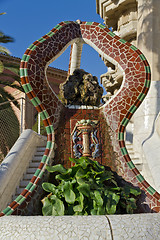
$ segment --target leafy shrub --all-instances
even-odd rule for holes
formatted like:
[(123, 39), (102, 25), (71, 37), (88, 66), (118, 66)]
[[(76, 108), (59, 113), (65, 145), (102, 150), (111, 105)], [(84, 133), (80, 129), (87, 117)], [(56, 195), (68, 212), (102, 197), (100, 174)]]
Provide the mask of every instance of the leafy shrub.
[(138, 198), (141, 193), (140, 189), (126, 185), (122, 187), (119, 187), (112, 171), (108, 171), (96, 161), (92, 161), (90, 158), (82, 157), (78, 159), (70, 158), (70, 161), (76, 164), (67, 170), (60, 164), (53, 166), (47, 166), (47, 170), (51, 173), (56, 173), (55, 179), (57, 180), (55, 184), (46, 182), (42, 184), (43, 189), (50, 194), (42, 200), (43, 205), (42, 210), (43, 215), (47, 216), (50, 215), (58, 216), (59, 215), (97, 215), (125, 213), (133, 213), (137, 207), (136, 202)]

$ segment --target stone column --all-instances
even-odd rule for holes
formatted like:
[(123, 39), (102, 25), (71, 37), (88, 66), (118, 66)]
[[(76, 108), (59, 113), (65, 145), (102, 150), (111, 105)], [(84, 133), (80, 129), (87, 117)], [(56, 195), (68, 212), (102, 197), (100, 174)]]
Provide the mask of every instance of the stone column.
[(90, 125), (80, 125), (76, 128), (82, 132), (83, 142), (83, 156), (90, 157), (91, 157), (90, 145), (90, 141), (89, 137), (91, 136), (89, 136), (91, 132), (93, 129), (94, 128)]
[(150, 89), (145, 99), (140, 107), (134, 115), (134, 125), (133, 142), (135, 153), (140, 155), (141, 158), (143, 158), (143, 169), (142, 173), (151, 184), (155, 187), (152, 179), (153, 173), (151, 177), (150, 169), (147, 168), (153, 160), (152, 157), (150, 158), (146, 151), (152, 152), (154, 148), (154, 139), (155, 125), (157, 116), (160, 111), (160, 46), (159, 42), (160, 40), (160, 13), (159, 0), (138, 0), (138, 14), (137, 37), (137, 46), (143, 53), (147, 59), (150, 65), (151, 69), (151, 78), (152, 80)]
[(81, 55), (83, 46), (83, 42), (80, 40), (76, 41), (78, 42), (73, 43), (72, 47), (71, 48), (70, 60), (68, 74), (69, 75), (73, 74), (73, 73), (76, 68), (80, 68), (81, 60)]
[(160, 13), (159, 0), (138, 0), (138, 14), (137, 37), (137, 46), (143, 53), (147, 59), (150, 64), (151, 70), (151, 77), (152, 81), (150, 89), (148, 94), (145, 100), (137, 111), (134, 116), (134, 144), (135, 150), (141, 145), (149, 138), (151, 138), (154, 130), (155, 121), (158, 114), (160, 110), (160, 96), (159, 92), (160, 88), (160, 46), (159, 42), (160, 40)]

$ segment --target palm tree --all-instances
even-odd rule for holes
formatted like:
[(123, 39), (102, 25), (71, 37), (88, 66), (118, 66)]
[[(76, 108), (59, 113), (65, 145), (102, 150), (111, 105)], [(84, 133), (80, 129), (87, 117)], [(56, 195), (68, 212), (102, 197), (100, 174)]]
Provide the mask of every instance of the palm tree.
[[(9, 93), (5, 87), (7, 86), (18, 89), (18, 90), (23, 91), (20, 81), (19, 72), (19, 65), (4, 62), (0, 61), (0, 162), (2, 161), (19, 136), (19, 122), (11, 104), (11, 100), (17, 108), (20, 108), (19, 104), (16, 100), (13, 95)], [(10, 51), (6, 48), (1, 45), (2, 42), (2, 44), (14, 41), (12, 37), (5, 35), (1, 30), (0, 33), (0, 53), (4, 54), (5, 55), (9, 55)], [(0, 13), (0, 15), (6, 14), (4, 13)], [(5, 80), (8, 79), (10, 80)]]
[[(15, 40), (11, 37), (6, 35), (1, 31), (0, 32), (0, 43), (4, 43), (3, 44), (5, 43), (12, 42)], [(5, 47), (1, 45), (0, 46), (0, 53), (7, 54), (5, 55), (10, 55), (10, 51)], [(4, 69), (3, 64), (0, 60), (0, 73), (3, 72)], [(7, 13), (4, 12), (2, 13), (0, 13), (0, 15), (3, 15)]]

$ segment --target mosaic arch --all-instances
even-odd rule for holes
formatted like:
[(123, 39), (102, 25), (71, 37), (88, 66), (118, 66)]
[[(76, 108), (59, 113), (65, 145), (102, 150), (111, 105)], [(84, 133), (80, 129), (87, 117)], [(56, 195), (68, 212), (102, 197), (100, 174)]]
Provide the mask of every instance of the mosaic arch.
[(21, 194), (2, 212), (0, 216), (9, 215), (13, 213), (34, 191), (40, 178), (42, 177), (45, 167), (49, 160), (49, 157), (54, 146), (54, 130), (57, 126), (60, 115), (61, 109), (65, 108), (50, 87), (47, 81), (46, 72), (47, 66), (57, 58), (67, 47), (78, 39), (82, 39), (99, 53), (115, 65), (117, 65), (123, 71), (124, 79), (120, 90), (119, 90), (114, 98), (100, 108), (100, 111), (104, 113), (105, 118), (111, 129), (117, 142), (116, 142), (114, 147), (118, 155), (121, 165), (119, 171), (126, 181), (129, 181), (133, 184), (140, 187), (145, 193), (145, 203), (147, 207), (145, 213), (149, 207), (150, 211), (160, 212), (160, 195), (147, 183), (143, 177), (135, 167), (128, 154), (124, 140), (124, 131), (130, 119), (145, 97), (149, 89), (151, 77), (150, 68), (146, 59), (139, 49), (117, 36), (103, 25), (95, 22), (82, 22), (64, 21), (55, 26), (51, 31), (33, 43), (26, 51), (21, 61), (20, 70), (21, 79), (24, 90), (31, 101), (40, 114), (46, 128), (47, 134), (47, 143), (45, 153), (37, 170), (29, 183)]

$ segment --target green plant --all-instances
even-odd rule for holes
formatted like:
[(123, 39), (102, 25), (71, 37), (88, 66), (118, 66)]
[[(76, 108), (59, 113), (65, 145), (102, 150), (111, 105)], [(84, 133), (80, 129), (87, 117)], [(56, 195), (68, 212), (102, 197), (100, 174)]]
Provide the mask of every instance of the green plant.
[(126, 185), (123, 187), (119, 187), (112, 171), (108, 171), (96, 161), (92, 161), (91, 159), (85, 157), (81, 157), (80, 159), (69, 158), (75, 165), (68, 169), (66, 169), (60, 164), (53, 166), (47, 166), (47, 170), (51, 173), (56, 173), (55, 180), (55, 184), (46, 182), (42, 184), (43, 189), (50, 194), (42, 200), (43, 205), (42, 210), (43, 215), (55, 215), (53, 216), (62, 215), (101, 215), (105, 214), (126, 213), (133, 213), (136, 208), (137, 208), (136, 203), (138, 197), (141, 193), (140, 189), (129, 186), (131, 185)]

